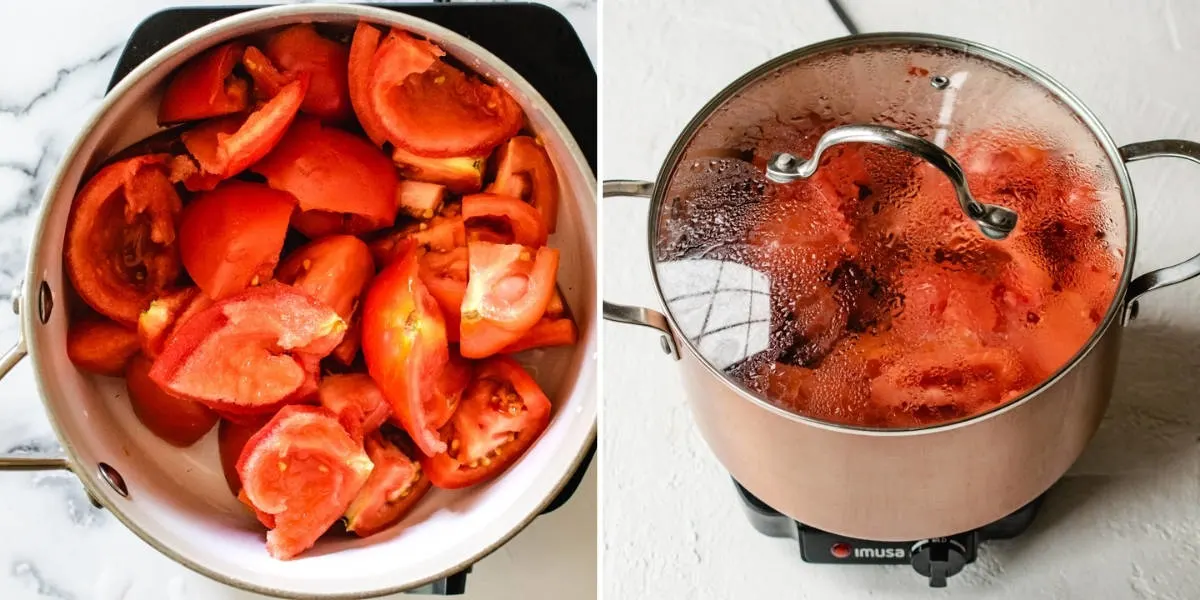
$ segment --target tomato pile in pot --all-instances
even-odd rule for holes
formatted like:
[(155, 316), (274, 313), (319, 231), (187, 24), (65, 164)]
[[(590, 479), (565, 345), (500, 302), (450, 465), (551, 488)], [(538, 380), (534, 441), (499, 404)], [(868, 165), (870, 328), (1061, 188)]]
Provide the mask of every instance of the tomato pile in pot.
[(354, 534), (367, 537), (398, 523), (431, 487), (459, 489), (495, 479), (529, 448), (550, 422), (551, 401), (512, 354), (536, 348), (574, 344), (578, 333), (556, 286), (559, 251), (546, 245), (555, 228), (559, 189), (553, 165), (537, 138), (522, 132), (525, 115), (508, 93), (447, 62), (439, 46), (405, 32), (362, 23), (345, 39), (306, 23), (224, 43), (190, 60), (171, 76), (158, 111), (159, 123), (173, 128), (118, 154), (88, 179), (73, 200), (64, 246), (64, 266), (78, 297), (67, 335), (67, 354), (78, 368), (95, 374), (125, 377), (134, 414), (156, 437), (185, 448), (217, 428), (219, 456), (230, 489), (267, 529), (267, 549), (275, 558), (290, 559), (306, 551), (339, 520)]

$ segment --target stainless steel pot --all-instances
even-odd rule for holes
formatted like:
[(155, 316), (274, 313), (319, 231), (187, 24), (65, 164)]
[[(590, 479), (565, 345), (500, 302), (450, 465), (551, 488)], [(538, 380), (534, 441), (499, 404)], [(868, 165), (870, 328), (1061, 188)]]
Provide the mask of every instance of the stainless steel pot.
[[(46, 193), (29, 253), (24, 282), (13, 307), (20, 314), (21, 338), (0, 360), (0, 377), (28, 354), (48, 416), (66, 452), (66, 458), (0, 457), (0, 470), (70, 469), (79, 479), (91, 497), (150, 545), (187, 567), (228, 585), (275, 596), (313, 598), (363, 598), (410, 590), (463, 569), (500, 546), (529, 523), (553, 499), (579, 465), (596, 433), (595, 178), (574, 139), (545, 99), (515, 71), (480, 46), (446, 28), (397, 12), (361, 6), (308, 4), (254, 10), (213, 23), (179, 39), (145, 61), (109, 93), (66, 154)], [(69, 208), (85, 174), (124, 147), (158, 130), (155, 117), (167, 76), (190, 57), (229, 39), (292, 23), (315, 22), (352, 27), (360, 20), (411, 31), (433, 41), (482, 76), (505, 87), (524, 109), (530, 127), (545, 144), (558, 173), (562, 200), (557, 231), (549, 243), (561, 250), (559, 284), (580, 325), (579, 343), (569, 350), (546, 352), (537, 359), (535, 375), (556, 407), (548, 430), (510, 470), (489, 484), (458, 492), (433, 491), (401, 524), (371, 538), (327, 540), (299, 559), (282, 563), (266, 555), (262, 530), (229, 493), (219, 465), (215, 432), (188, 450), (175, 449), (150, 434), (131, 413), (123, 380), (89, 376), (75, 369), (65, 353), (70, 291), (62, 266), (63, 239)]]
[[(835, 102), (842, 97), (859, 118), (877, 108), (882, 124), (893, 125), (912, 111), (930, 110), (936, 124), (940, 106), (924, 97), (945, 90), (954, 78), (945, 75), (987, 69), (1022, 81), (1027, 98), (1043, 97), (1070, 117), (1067, 126), (1094, 148), (1095, 162), (1108, 173), (1119, 214), (1124, 214), (1124, 264), (1115, 299), (1094, 334), (1067, 365), (1028, 393), (989, 412), (943, 425), (901, 430), (864, 429), (815, 420), (779, 408), (737, 384), (702, 352), (670, 308), (665, 312), (604, 302), (604, 319), (651, 327), (662, 332), (662, 349), (678, 361), (691, 410), (706, 442), (730, 474), (754, 495), (791, 518), (841, 535), (885, 541), (902, 541), (952, 535), (993, 522), (1035, 499), (1066, 472), (1095, 432), (1109, 403), (1124, 323), (1136, 315), (1137, 299), (1147, 292), (1200, 275), (1200, 255), (1173, 266), (1132, 277), (1137, 228), (1134, 195), (1125, 163), (1170, 155), (1200, 163), (1200, 143), (1178, 140), (1157, 140), (1118, 147), (1091, 112), (1055, 80), (1017, 58), (971, 42), (944, 37), (913, 34), (877, 34), (845, 37), (800, 49), (761, 65), (724, 89), (699, 112), (679, 136), (654, 181), (605, 181), (603, 196), (636, 196), (650, 199), (649, 244), (658, 298), (667, 306), (662, 270), (653, 250), (659, 236), (668, 187), (694, 138), (718, 114), (726, 119), (711, 128), (733, 139), (739, 135), (729, 102), (749, 88), (771, 79), (790, 66), (823, 60), (849, 73), (811, 76), (810, 83), (830, 89), (807, 90), (798, 82), (773, 85), (774, 101), (795, 103), (797, 95)], [(918, 72), (900, 59), (863, 65), (854, 61), (879, 49), (921, 49), (919, 54), (938, 66), (930, 85), (905, 83), (889, 93), (881, 80), (905, 78)], [(1032, 106), (1005, 107), (989, 104), (986, 111), (1034, 111)], [(869, 82), (853, 81), (854, 74), (868, 74)], [(903, 96), (890, 103), (887, 93)]]

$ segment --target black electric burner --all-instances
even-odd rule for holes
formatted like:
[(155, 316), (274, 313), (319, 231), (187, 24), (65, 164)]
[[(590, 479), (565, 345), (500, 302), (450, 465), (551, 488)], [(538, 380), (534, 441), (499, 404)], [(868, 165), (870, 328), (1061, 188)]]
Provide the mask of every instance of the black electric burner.
[[(444, 1), (427, 4), (366, 3), (373, 6), (405, 13), (438, 24), (465, 36), (490, 51), (522, 75), (551, 105), (571, 132), (593, 171), (596, 167), (597, 143), (597, 79), (595, 69), (571, 24), (558, 12), (543, 5), (528, 3), (481, 4)], [(215, 7), (168, 8), (148, 17), (136, 27), (122, 51), (107, 89), (111, 91), (126, 75), (154, 53), (182, 36), (217, 20), (263, 6)], [(471, 566), (462, 571), (410, 592), (431, 595), (450, 596), (465, 594), (465, 582)], [(593, 442), (580, 465), (559, 494), (540, 514), (547, 514), (561, 507), (575, 492), (594, 456), (597, 445)]]
[(902, 542), (879, 542), (846, 537), (802, 524), (776, 511), (734, 481), (735, 487), (742, 501), (744, 510), (752, 526), (759, 532), (772, 537), (791, 538), (798, 540), (802, 560), (809, 563), (860, 565), (885, 565), (910, 564), (918, 574), (928, 578), (930, 587), (945, 587), (948, 578), (962, 571), (965, 566), (975, 561), (979, 545), (990, 540), (1014, 538), (1024, 532), (1033, 521), (1044, 498), (1044, 494), (1008, 516), (975, 530), (946, 537)]

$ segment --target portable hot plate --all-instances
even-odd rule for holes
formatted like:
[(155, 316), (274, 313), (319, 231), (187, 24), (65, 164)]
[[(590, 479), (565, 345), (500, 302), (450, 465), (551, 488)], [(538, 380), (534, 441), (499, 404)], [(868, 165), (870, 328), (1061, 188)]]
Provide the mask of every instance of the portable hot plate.
[(1014, 538), (1024, 532), (1033, 521), (1044, 498), (1044, 494), (1013, 513), (995, 522), (977, 529), (947, 537), (899, 542), (881, 542), (851, 538), (820, 530), (795, 521), (771, 508), (734, 481), (735, 487), (751, 525), (759, 532), (772, 537), (791, 538), (798, 540), (802, 560), (809, 563), (859, 565), (885, 565), (908, 564), (919, 574), (928, 578), (930, 587), (945, 587), (948, 578), (962, 571), (965, 566), (975, 561), (979, 545), (990, 540)]
[[(595, 69), (572, 26), (561, 14), (546, 6), (527, 3), (480, 4), (443, 2), (427, 4), (401, 4), (373, 3), (369, 5), (409, 14), (443, 26), (467, 37), (484, 47), (519, 72), (552, 106), (570, 130), (592, 169), (596, 170), (597, 126), (597, 81)], [(150, 16), (135, 28), (123, 50), (108, 86), (109, 91), (131, 71), (155, 52), (186, 34), (220, 19), (262, 6), (217, 7), (169, 8)], [(448, 596), (464, 594), (469, 568), (408, 593)], [(594, 441), (580, 466), (559, 494), (541, 513), (546, 514), (559, 508), (573, 495), (592, 460), (597, 446)]]

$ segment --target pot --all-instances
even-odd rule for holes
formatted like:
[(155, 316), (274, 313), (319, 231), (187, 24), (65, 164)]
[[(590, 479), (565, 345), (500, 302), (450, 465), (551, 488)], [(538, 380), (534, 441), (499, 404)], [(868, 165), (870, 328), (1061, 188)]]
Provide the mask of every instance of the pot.
[[(1200, 255), (1177, 265), (1132, 277), (1137, 222), (1134, 195), (1125, 163), (1170, 155), (1200, 163), (1200, 143), (1178, 140), (1157, 140), (1118, 147), (1085, 105), (1052, 78), (1019, 59), (972, 42), (925, 34), (871, 34), (840, 38), (793, 51), (755, 68), (716, 95), (679, 135), (653, 182), (628, 180), (604, 181), (603, 196), (637, 196), (650, 200), (649, 246), (656, 291), (666, 311), (604, 303), (604, 319), (650, 327), (662, 332), (662, 350), (677, 361), (690, 408), (705, 441), (730, 475), (765, 504), (804, 524), (848, 537), (884, 541), (907, 541), (954, 535), (994, 522), (1034, 500), (1064, 474), (1094, 434), (1109, 403), (1125, 323), (1136, 316), (1137, 300), (1142, 294), (1200, 275)], [(807, 103), (834, 106), (835, 125), (868, 126), (850, 132), (888, 138), (871, 126), (921, 130), (939, 146), (947, 139), (1007, 119), (1055, 130), (1051, 137), (1066, 140), (1077, 157), (1103, 175), (1108, 192), (1103, 199), (1115, 214), (1110, 239), (1124, 251), (1114, 297), (1090, 338), (1064, 366), (1025, 393), (990, 410), (953, 421), (902, 429), (874, 429), (817, 419), (781, 408), (732, 379), (710, 345), (701, 348), (694, 324), (682, 320), (665, 289), (678, 275), (657, 249), (679, 197), (669, 189), (684, 167), (696, 170), (695, 145), (720, 155), (739, 146), (714, 140), (740, 140), (767, 134), (752, 130), (756, 113), (782, 123), (789, 113), (770, 114), (770, 106), (802, 107)], [(716, 298), (722, 276), (717, 274), (708, 311), (713, 315), (722, 310)], [(754, 304), (744, 326), (753, 326)], [(744, 94), (759, 94), (739, 104)]]
[[(573, 137), (543, 97), (515, 71), (480, 46), (448, 29), (401, 13), (363, 6), (310, 4), (264, 8), (232, 16), (190, 33), (150, 57), (114, 88), (68, 150), (46, 193), (29, 254), (24, 280), (13, 306), (20, 316), (20, 339), (0, 360), (0, 377), (28, 354), (46, 412), (67, 456), (63, 458), (0, 457), (0, 470), (71, 470), (91, 497), (151, 546), (187, 567), (228, 585), (273, 596), (313, 598), (369, 598), (415, 588), (460, 571), (493, 551), (531, 522), (565, 485), (594, 439), (596, 410), (595, 179)], [(563, 201), (556, 235), (549, 242), (561, 250), (560, 286), (580, 325), (579, 345), (539, 357), (534, 374), (555, 405), (547, 431), (509, 471), (489, 484), (458, 492), (433, 490), (402, 523), (369, 539), (327, 539), (299, 559), (283, 562), (267, 556), (261, 528), (229, 492), (219, 465), (215, 432), (184, 451), (167, 445), (141, 426), (130, 408), (123, 381), (80, 373), (65, 354), (68, 314), (73, 292), (63, 272), (62, 250), (68, 211), (83, 178), (114, 153), (158, 130), (154, 117), (168, 74), (201, 51), (235, 37), (292, 23), (318, 22), (351, 29), (358, 20), (400, 28), (428, 38), (483, 77), (505, 87), (525, 111), (531, 128), (544, 142), (558, 173)]]

